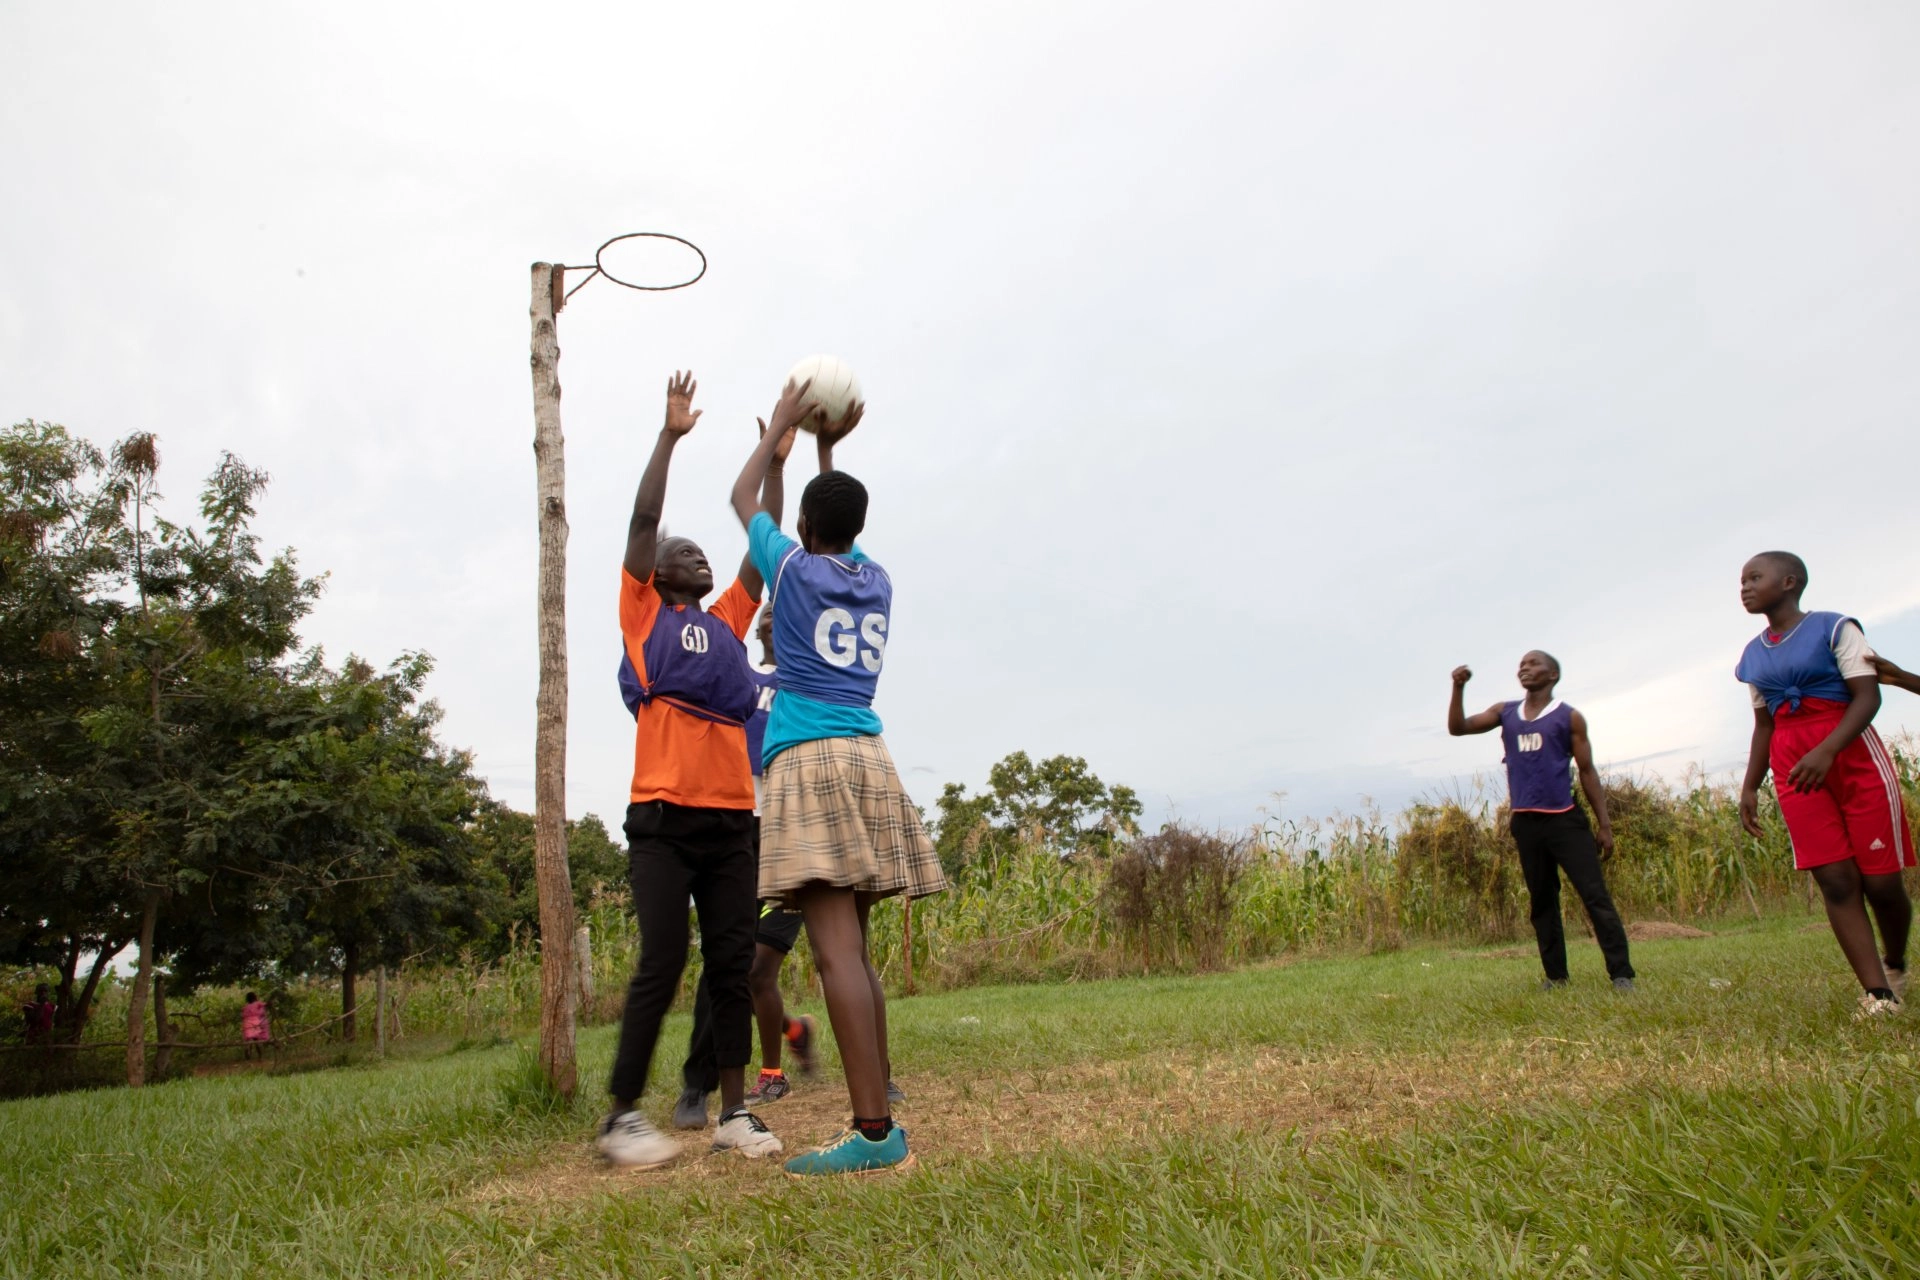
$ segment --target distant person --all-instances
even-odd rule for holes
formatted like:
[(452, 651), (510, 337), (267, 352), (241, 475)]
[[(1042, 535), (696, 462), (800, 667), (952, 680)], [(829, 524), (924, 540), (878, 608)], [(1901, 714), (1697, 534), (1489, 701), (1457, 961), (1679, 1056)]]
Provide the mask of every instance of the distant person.
[[(1757, 839), (1765, 836), (1758, 814), (1758, 790), (1770, 770), (1798, 869), (1808, 871), (1820, 889), (1831, 929), (1862, 988), (1856, 1018), (1894, 1014), (1901, 1006), (1912, 908), (1901, 871), (1916, 864), (1901, 785), (1890, 755), (1870, 723), (1881, 705), (1881, 674), (1857, 621), (1838, 612), (1804, 612), (1800, 602), (1809, 578), (1804, 560), (1790, 552), (1768, 551), (1749, 559), (1741, 571), (1740, 598), (1747, 613), (1765, 615), (1767, 627), (1746, 646), (1736, 669), (1737, 679), (1750, 686), (1755, 722), (1740, 802), (1741, 825)], [(1878, 920), (1880, 948), (1876, 949), (1873, 921)]]
[[(812, 1077), (818, 1069), (814, 1046), (816, 1023), (810, 1016), (787, 1017), (780, 988), (780, 972), (800, 933), (802, 917), (772, 901), (760, 903), (755, 935), (755, 951), (747, 982), (760, 1035), (762, 1060), (758, 1078), (744, 1096), (749, 1104), (778, 1101), (792, 1091), (781, 1061), (783, 1044), (790, 1046), (802, 1076)], [(711, 1004), (704, 977), (696, 991), (693, 1029), (688, 1056), (683, 1066), (683, 1090), (674, 1110), (674, 1125), (684, 1128), (704, 1128), (707, 1095), (717, 1088), (718, 1068), (713, 1059)], [(756, 630), (763, 658), (753, 669), (759, 694), (754, 713), (745, 725), (749, 764), (753, 773), (756, 799), (755, 847), (757, 857), (759, 800), (764, 790), (762, 747), (766, 724), (777, 687), (770, 608), (762, 608)]]
[(687, 538), (659, 536), (672, 453), (701, 415), (690, 407), (696, 385), (690, 374), (677, 374), (669, 383), (665, 421), (636, 492), (623, 558), (619, 614), (627, 662), (637, 689), (634, 767), (626, 820), (630, 878), (641, 936), (640, 957), (628, 991), (609, 1088), (613, 1104), (596, 1143), (610, 1163), (643, 1168), (664, 1164), (679, 1155), (680, 1145), (638, 1113), (663, 1020), (678, 992), (689, 949), (689, 895), (699, 920), (704, 973), (711, 998), (721, 1110), (712, 1148), (755, 1158), (781, 1151), (780, 1141), (744, 1103), (744, 1070), (751, 1056), (752, 1016), (747, 984), (756, 914), (753, 788), (743, 729), (759, 697), (743, 642), (764, 584), (750, 558), (709, 609), (701, 605), (715, 581), (703, 550)]
[(247, 991), (242, 1009), (242, 1026), (243, 1058), (264, 1057), (265, 1051), (271, 1040), (270, 1016), (267, 1004), (254, 991)]
[(47, 983), (36, 984), (33, 998), (22, 1005), (24, 1040), (29, 1044), (50, 1043), (56, 1020), (57, 1007)]
[(787, 385), (766, 436), (743, 466), (730, 498), (747, 533), (750, 555), (768, 584), (780, 683), (766, 730), (759, 896), (797, 905), (802, 914), (848, 1086), (853, 1121), (847, 1131), (824, 1146), (787, 1160), (784, 1170), (798, 1176), (857, 1174), (911, 1165), (906, 1131), (893, 1123), (884, 992), (868, 952), (871, 906), (894, 893), (918, 898), (947, 887), (936, 852), (894, 766), (872, 705), (887, 645), (893, 589), (890, 577), (855, 544), (867, 520), (868, 494), (858, 479), (832, 468), (832, 446), (857, 426), (865, 406), (854, 403), (839, 422), (821, 424), (817, 437), (820, 471), (802, 493), (794, 539), (782, 532), (760, 495), (773, 457), (795, 421), (805, 386)]
[[(1569, 972), (1560, 902), (1560, 875), (1563, 871), (1583, 903), (1615, 989), (1632, 991), (1635, 980), (1626, 933), (1605, 882), (1599, 857), (1612, 855), (1614, 844), (1605, 790), (1593, 764), (1585, 717), (1553, 695), (1561, 674), (1557, 659), (1538, 649), (1523, 655), (1517, 673), (1525, 698), (1498, 703), (1470, 717), (1463, 712), (1464, 689), (1473, 674), (1464, 664), (1453, 671), (1447, 731), (1456, 736), (1501, 730), (1510, 797), (1510, 822), (1530, 900), (1530, 916), (1544, 970), (1543, 990), (1566, 986)], [(1598, 834), (1575, 805), (1570, 781), (1576, 767)]]

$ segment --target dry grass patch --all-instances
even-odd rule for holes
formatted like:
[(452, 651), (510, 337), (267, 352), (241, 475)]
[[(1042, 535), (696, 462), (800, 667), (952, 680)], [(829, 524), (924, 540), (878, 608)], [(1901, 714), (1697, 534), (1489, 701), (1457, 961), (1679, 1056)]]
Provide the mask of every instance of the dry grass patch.
[[(1243, 1140), (1310, 1143), (1329, 1133), (1380, 1134), (1446, 1118), (1462, 1106), (1484, 1114), (1550, 1101), (1583, 1100), (1661, 1085), (1699, 1089), (1765, 1078), (1798, 1078), (1824, 1070), (1823, 1064), (1744, 1050), (1688, 1053), (1669, 1043), (1611, 1042), (1539, 1035), (1465, 1045), (1459, 1052), (1384, 1057), (1374, 1050), (1321, 1056), (1271, 1047), (1246, 1056), (1208, 1056), (1174, 1052), (1037, 1071), (1011, 1077), (918, 1080), (896, 1117), (909, 1129), (923, 1173), (963, 1161), (1031, 1155), (1062, 1144), (1078, 1149), (1114, 1149), (1225, 1125)], [(587, 1138), (552, 1146), (536, 1163), (483, 1182), (462, 1197), (500, 1210), (557, 1203), (597, 1194), (624, 1195), (658, 1190), (752, 1196), (784, 1186), (778, 1158), (753, 1161), (708, 1151), (712, 1129), (677, 1133), (686, 1154), (663, 1170), (615, 1170), (598, 1161)], [(793, 1153), (837, 1134), (849, 1111), (838, 1080), (802, 1085), (791, 1097), (758, 1111)]]

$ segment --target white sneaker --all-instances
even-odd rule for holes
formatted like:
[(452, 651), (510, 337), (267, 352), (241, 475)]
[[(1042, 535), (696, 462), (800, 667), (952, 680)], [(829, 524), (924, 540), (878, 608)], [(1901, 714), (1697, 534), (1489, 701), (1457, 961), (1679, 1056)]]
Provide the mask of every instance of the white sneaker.
[(680, 1145), (659, 1131), (638, 1112), (631, 1110), (606, 1117), (596, 1144), (602, 1156), (615, 1165), (634, 1168), (655, 1168), (670, 1162), (681, 1153)]
[(748, 1158), (755, 1159), (781, 1152), (784, 1146), (758, 1116), (743, 1106), (721, 1117), (711, 1149), (715, 1152), (736, 1151)]
[(1860, 1021), (1897, 1014), (1902, 1007), (1901, 1002), (1863, 993), (1859, 1001), (1859, 1006), (1854, 1015), (1854, 1020)]
[(1903, 1001), (1907, 982), (1907, 969), (1885, 966), (1885, 973), (1888, 979), (1888, 984), (1898, 1000)]

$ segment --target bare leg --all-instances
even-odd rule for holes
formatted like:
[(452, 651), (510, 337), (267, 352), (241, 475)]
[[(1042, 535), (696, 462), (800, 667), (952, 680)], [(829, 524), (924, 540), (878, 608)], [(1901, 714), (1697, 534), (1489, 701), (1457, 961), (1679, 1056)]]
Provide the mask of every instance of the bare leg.
[(1841, 948), (1863, 989), (1887, 988), (1888, 984), (1882, 961), (1876, 949), (1873, 927), (1862, 898), (1862, 878), (1855, 861), (1848, 860), (1813, 868), (1810, 873), (1821, 891), (1830, 925)]
[(801, 889), (797, 895), (825, 995), (829, 1017), (846, 1077), (854, 1117), (876, 1120), (890, 1116), (886, 1095), (885, 1067), (879, 1046), (875, 990), (864, 956), (864, 941), (854, 891), (816, 882)]
[(862, 939), (862, 959), (872, 990), (876, 1016), (876, 1032), (884, 1079), (888, 1081), (892, 1079), (884, 990), (871, 959), (869, 920), (872, 907), (881, 899), (878, 895), (856, 894), (856, 901)]
[(1887, 963), (1905, 969), (1908, 939), (1912, 920), (1912, 905), (1900, 872), (1861, 876), (1863, 893), (1879, 928), (1881, 953)]
[(780, 1070), (786, 1018), (778, 978), (786, 953), (762, 943), (756, 943), (755, 955), (749, 973), (748, 982), (762, 1049), (762, 1069)]

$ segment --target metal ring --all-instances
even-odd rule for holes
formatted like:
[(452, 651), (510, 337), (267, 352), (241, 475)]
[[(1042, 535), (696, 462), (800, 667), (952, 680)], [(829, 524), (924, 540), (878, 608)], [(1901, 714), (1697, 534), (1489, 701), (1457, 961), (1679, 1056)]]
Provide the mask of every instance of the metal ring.
[[(707, 259), (698, 246), (686, 239), (669, 233), (638, 232), (620, 235), (609, 239), (596, 250), (594, 266), (598, 273), (618, 285), (640, 291), (669, 291), (688, 287), (703, 278), (708, 266)], [(635, 238), (656, 238), (680, 243), (693, 251), (700, 259), (700, 270), (689, 279), (678, 283), (665, 285), (651, 285), (637, 284), (621, 279), (605, 268), (601, 260), (606, 249), (615, 243)]]

